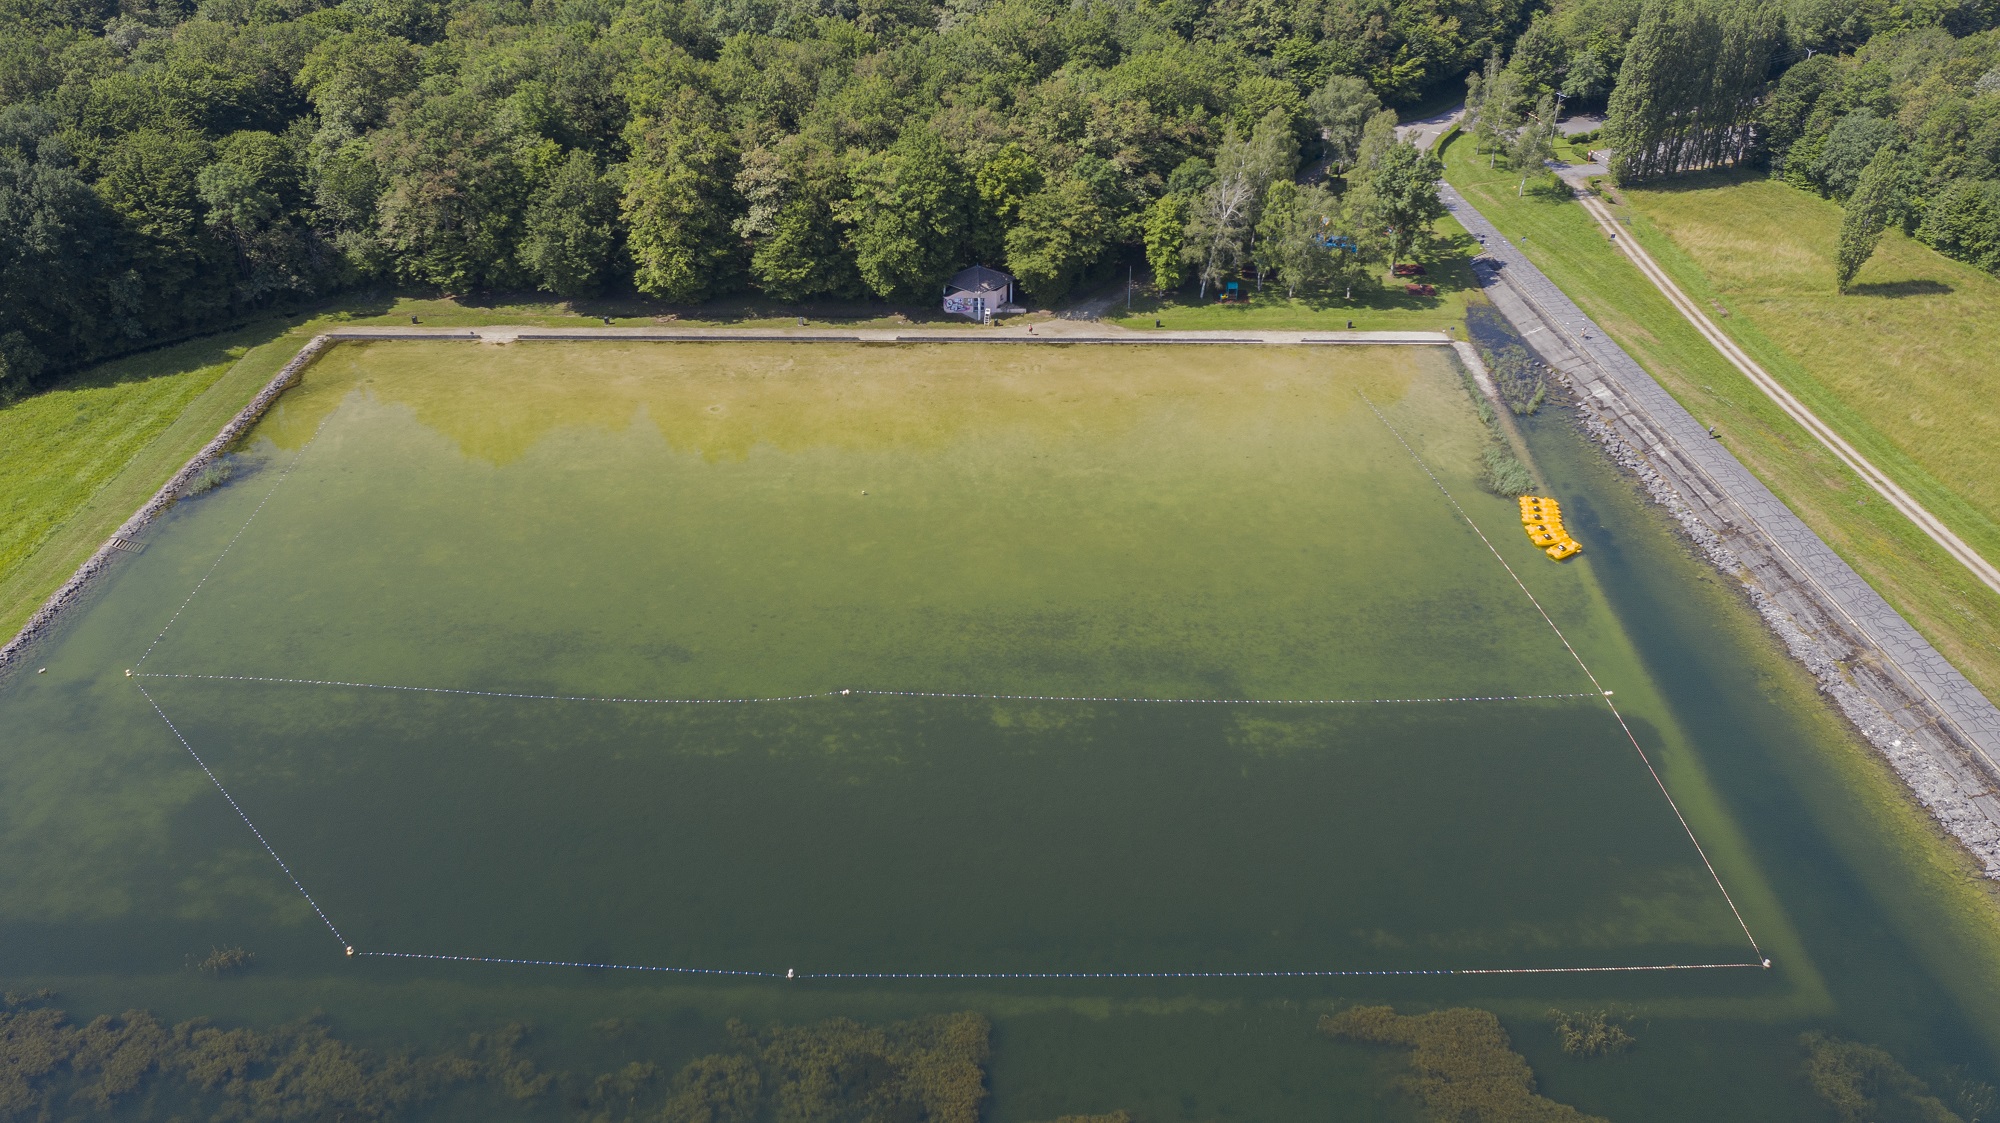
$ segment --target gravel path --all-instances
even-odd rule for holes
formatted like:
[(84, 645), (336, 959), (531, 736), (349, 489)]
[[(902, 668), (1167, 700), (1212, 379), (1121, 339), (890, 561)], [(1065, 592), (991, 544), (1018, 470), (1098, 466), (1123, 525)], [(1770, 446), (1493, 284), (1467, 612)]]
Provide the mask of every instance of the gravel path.
[[(1607, 235), (1715, 349), (1777, 405), (1903, 515), (1996, 593), (2000, 593), (2000, 571), (1904, 490), (1887, 473), (1876, 467), (1749, 356), (1729, 335), (1714, 324), (1628, 233), (1623, 231), (1602, 200), (1582, 189), (1577, 197)], [(1576, 186), (1565, 168), (1564, 180)]]

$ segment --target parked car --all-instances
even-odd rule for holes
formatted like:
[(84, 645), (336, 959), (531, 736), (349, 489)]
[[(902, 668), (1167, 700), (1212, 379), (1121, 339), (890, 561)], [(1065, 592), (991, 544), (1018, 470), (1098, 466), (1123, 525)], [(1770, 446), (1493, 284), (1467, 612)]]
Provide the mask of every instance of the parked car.
[(1394, 276), (1403, 277), (1421, 276), (1426, 275), (1426, 269), (1423, 265), (1414, 263), (1402, 263), (1393, 265), (1392, 270)]
[(1405, 285), (1405, 290), (1408, 295), (1429, 296), (1437, 296), (1437, 290), (1434, 285), (1426, 283), (1413, 283)]

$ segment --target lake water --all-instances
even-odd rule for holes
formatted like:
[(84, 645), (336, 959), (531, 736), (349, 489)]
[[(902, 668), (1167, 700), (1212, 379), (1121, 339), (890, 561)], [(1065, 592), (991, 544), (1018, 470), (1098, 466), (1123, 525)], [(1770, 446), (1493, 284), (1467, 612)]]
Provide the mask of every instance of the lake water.
[[(319, 1009), (332, 1033), (371, 1049), (447, 1050), (509, 1021), (533, 1024), (523, 1048), (568, 1091), (515, 1099), (462, 1090), (397, 1105), (402, 1117), (612, 1117), (589, 1077), (640, 1060), (668, 1072), (727, 1045), (726, 1022), (886, 1021), (970, 1009), (993, 1019), (987, 1118), (1012, 1121), (1124, 1109), (1143, 1119), (1421, 1118), (1397, 1053), (1319, 1036), (1315, 1019), (1361, 1001), (1498, 1011), (1549, 1097), (1613, 1119), (1828, 1118), (1805, 1076), (1807, 1030), (1881, 1046), (1969, 1117), (1995, 1063), (1992, 912), (1734, 602), (1558, 418), (1530, 433), (1585, 556), (1551, 564), (1475, 479), (1485, 435), (1448, 355), (1434, 349), (385, 343), (332, 350), (259, 426), (230, 483), (176, 508), (32, 657), (50, 671), (0, 683), (0, 967), (9, 990), (53, 989), (72, 1020), (143, 1006), (163, 1018), (270, 1027)], [(1566, 1057), (1544, 1018), (1548, 1009), (1612, 1009), (1639, 1040), (1611, 1058)], [(256, 959), (228, 978), (191, 969), (212, 948), (242, 946)], [(132, 1094), (113, 1111), (169, 1113), (173, 1096)]]

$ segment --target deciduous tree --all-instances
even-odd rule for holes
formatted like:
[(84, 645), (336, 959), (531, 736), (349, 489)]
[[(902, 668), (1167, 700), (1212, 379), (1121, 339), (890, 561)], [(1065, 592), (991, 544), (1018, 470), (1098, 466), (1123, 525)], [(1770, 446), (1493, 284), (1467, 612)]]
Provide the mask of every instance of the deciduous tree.
[(571, 150), (549, 174), (528, 208), (520, 256), (522, 265), (540, 288), (566, 298), (593, 296), (601, 289), (614, 247), (618, 193), (602, 174), (594, 157), (588, 151)]
[(838, 206), (835, 213), (848, 229), (847, 239), (862, 278), (873, 292), (887, 300), (928, 303), (940, 293), (943, 282), (966, 263), (970, 231), (968, 204), (972, 186), (934, 130), (920, 124), (907, 129), (890, 148), (858, 158), (852, 173), (853, 195)]
[(738, 157), (730, 138), (719, 126), (717, 107), (697, 93), (683, 88), (660, 114), (636, 118), (626, 132), (632, 150), (621, 207), (634, 266), (634, 283), (641, 292), (679, 302), (692, 302), (733, 290), (744, 275), (742, 244), (732, 225), (735, 197), (731, 189)]
[(1401, 258), (1445, 211), (1436, 182), (1443, 176), (1443, 166), (1436, 154), (1422, 150), (1405, 141), (1390, 146), (1368, 174), (1359, 203), (1366, 218), (1383, 233), (1383, 247), (1391, 264)]

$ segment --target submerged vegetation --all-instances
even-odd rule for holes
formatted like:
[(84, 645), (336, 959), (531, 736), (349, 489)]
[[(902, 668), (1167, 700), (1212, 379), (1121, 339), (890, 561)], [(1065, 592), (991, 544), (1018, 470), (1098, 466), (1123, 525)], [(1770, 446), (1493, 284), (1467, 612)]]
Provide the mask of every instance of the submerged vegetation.
[(225, 455), (214, 458), (191, 478), (181, 490), (179, 497), (185, 499), (198, 497), (223, 485), (235, 476), (237, 468), (236, 460), (233, 456)]
[(961, 1012), (875, 1027), (840, 1018), (805, 1027), (774, 1027), (755, 1034), (738, 1021), (729, 1024), (730, 1048), (692, 1061), (670, 1079), (652, 1064), (635, 1062), (593, 1079), (572, 1104), (588, 1120), (643, 1118), (686, 1123), (768, 1119), (826, 1120), (845, 1119), (905, 1120), (932, 1123), (976, 1123), (986, 1094), (984, 1069), (990, 1050), (990, 1023), (981, 1015)]
[(443, 1088), (479, 1079), (487, 1066), (453, 1053), (422, 1057), (376, 1054), (341, 1042), (317, 1021), (302, 1020), (265, 1032), (249, 1029), (224, 1030), (197, 1020), (167, 1026), (143, 1010), (96, 1017), (84, 1026), (73, 1025), (63, 1011), (43, 1005), (46, 995), (22, 1001), (11, 996), (0, 1016), (0, 1120), (44, 1118), (55, 1112), (104, 1113), (131, 1100), (159, 1097), (199, 1105), (204, 1118), (250, 1121), (313, 1118), (380, 1119), (399, 1109), (436, 1096)]
[(1635, 1043), (1635, 1039), (1624, 1027), (1621, 1019), (1606, 1010), (1566, 1011), (1551, 1008), (1548, 1015), (1558, 1041), (1566, 1054), (1581, 1058), (1607, 1055), (1625, 1051)]
[(247, 968), (255, 958), (254, 954), (239, 946), (233, 946), (229, 948), (212, 948), (211, 953), (197, 964), (197, 969), (206, 974), (219, 976), (237, 973)]
[(1398, 1015), (1390, 1006), (1357, 1007), (1319, 1021), (1321, 1031), (1335, 1038), (1407, 1049), (1411, 1070), (1405, 1085), (1423, 1104), (1430, 1118), (1441, 1123), (1601, 1123), (1605, 1121), (1536, 1094), (1533, 1072), (1524, 1057), (1512, 1050), (1510, 1038), (1493, 1013), (1475, 1008), (1451, 1008), (1418, 1015)]
[(1819, 1033), (1809, 1033), (1800, 1038), (1807, 1054), (1805, 1073), (1810, 1088), (1846, 1123), (1901, 1123), (1975, 1123), (1990, 1116), (1995, 1106), (1995, 1091), (1990, 1085), (1958, 1076), (1947, 1090), (1950, 1103), (1883, 1049)]
[[(978, 1123), (991, 1028), (983, 1016), (963, 1012), (874, 1027), (841, 1018), (801, 1027), (774, 1026), (758, 1034), (731, 1022), (729, 1049), (694, 1060), (669, 1079), (652, 1063), (635, 1061), (596, 1077), (542, 1071), (517, 1049), (527, 1033), (519, 1024), (470, 1038), (465, 1051), (420, 1055), (376, 1053), (341, 1041), (323, 1024), (310, 1018), (269, 1030), (221, 1029), (198, 1019), (168, 1026), (142, 1010), (101, 1017), (79, 1027), (43, 993), (7, 996), (0, 1008), (0, 1120), (95, 1117), (142, 1104), (141, 1113), (248, 1123), (311, 1119), (375, 1120), (395, 1117), (456, 1088), (488, 1091), (515, 1102), (539, 1101), (561, 1086), (572, 1113), (588, 1120), (651, 1119), (675, 1123), (767, 1119), (867, 1119)], [(1066, 1118), (1079, 1123), (1127, 1123), (1122, 1115)]]

